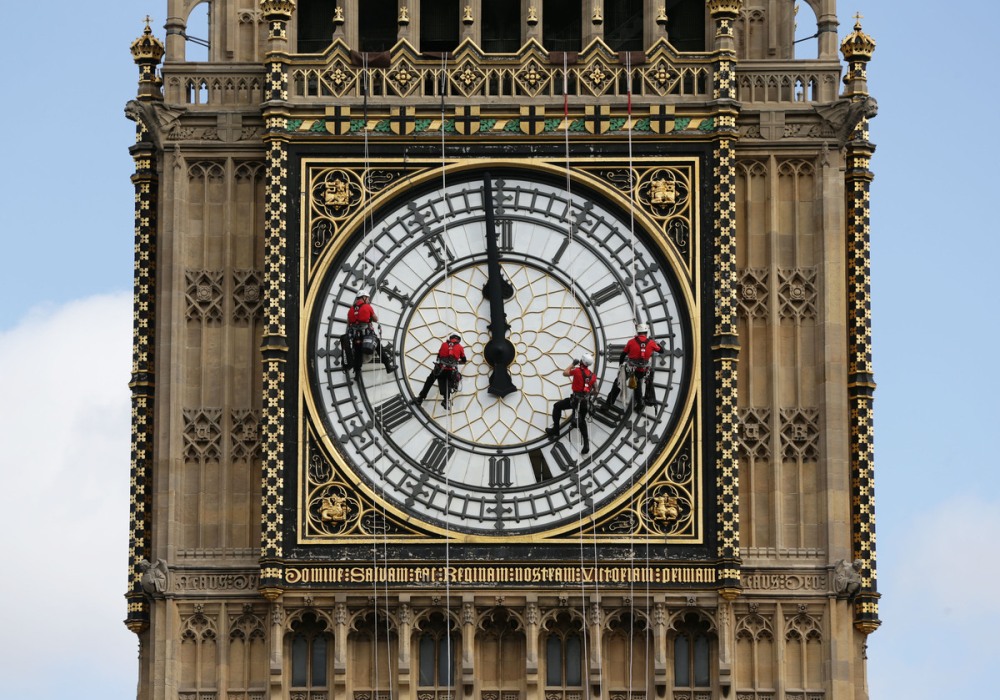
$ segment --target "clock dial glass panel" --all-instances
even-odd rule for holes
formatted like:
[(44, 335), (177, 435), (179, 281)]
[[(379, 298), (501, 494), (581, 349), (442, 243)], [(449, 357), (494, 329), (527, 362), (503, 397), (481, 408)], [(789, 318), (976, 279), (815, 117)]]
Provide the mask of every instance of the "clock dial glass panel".
[[(491, 308), (484, 291), (488, 276), (485, 205), (482, 178), (458, 180), (382, 209), (375, 221), (331, 254), (322, 286), (313, 304), (309, 358), (313, 404), (327, 432), (327, 445), (363, 487), (405, 513), (433, 526), (483, 536), (527, 534), (561, 527), (591, 513), (639, 482), (665, 446), (684, 400), (690, 367), (690, 329), (665, 258), (638, 233), (632, 234), (627, 213), (617, 214), (584, 193), (531, 177), (509, 174), (492, 179), (494, 217), (502, 276), (509, 285), (503, 307), (515, 356), (508, 369), (516, 390), (503, 398), (488, 393), (492, 369), (482, 354), (490, 336)], [(656, 395), (661, 404), (637, 416), (617, 410), (595, 410), (589, 426), (591, 451), (582, 456), (579, 431), (564, 432), (557, 442), (545, 435), (555, 401), (570, 395), (570, 381), (561, 371), (584, 352), (597, 356), (598, 392), (606, 396), (618, 372), (617, 354), (634, 333), (635, 318), (650, 323), (653, 335), (667, 350), (656, 358)], [(370, 290), (383, 338), (398, 358), (399, 371), (389, 375), (379, 363), (365, 364), (362, 380), (354, 383), (344, 371), (340, 349), (348, 309), (359, 291)], [(435, 385), (422, 405), (413, 401), (431, 370), (440, 345), (453, 332), (460, 334), (469, 362), (460, 368), (463, 383), (446, 410)]]

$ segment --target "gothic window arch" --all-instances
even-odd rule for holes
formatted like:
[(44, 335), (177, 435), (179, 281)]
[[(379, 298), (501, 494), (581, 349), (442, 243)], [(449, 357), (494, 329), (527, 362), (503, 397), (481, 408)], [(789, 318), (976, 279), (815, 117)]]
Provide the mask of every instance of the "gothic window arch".
[(605, 672), (603, 680), (609, 691), (611, 700), (642, 700), (653, 697), (652, 689), (653, 667), (653, 639), (649, 625), (644, 617), (623, 611), (611, 616), (604, 639), (604, 651), (603, 656)]
[(202, 62), (211, 60), (211, 46), (212, 12), (213, 8), (211, 0), (205, 0), (193, 5), (187, 17), (185, 29), (185, 51), (184, 60), (191, 62)]
[(216, 670), (218, 666), (218, 633), (216, 619), (206, 614), (203, 605), (195, 605), (193, 614), (183, 619), (181, 626), (180, 644), (180, 656), (182, 672), (178, 690), (178, 700), (212, 700), (216, 693)]
[(476, 638), (476, 669), (484, 693), (493, 691), (499, 699), (506, 697), (505, 691), (523, 691), (525, 687), (526, 651), (526, 642), (522, 623), (509, 609), (497, 607), (483, 615), (479, 620)]
[[(444, 699), (454, 686), (456, 661), (461, 651), (461, 638), (454, 620), (439, 611), (434, 611), (415, 624), (418, 679), (418, 693), (423, 690), (426, 694), (419, 697), (423, 700), (428, 700), (436, 695)], [(435, 693), (427, 696), (428, 691)]]
[(681, 615), (674, 625), (671, 637), (673, 656), (673, 683), (675, 691), (710, 692), (713, 683), (712, 670), (715, 666), (716, 646), (716, 637), (709, 622), (697, 613), (689, 612)]
[(290, 623), (289, 630), (286, 634), (286, 666), (289, 670), (289, 686), (293, 693), (292, 697), (304, 700), (319, 700), (325, 696), (332, 673), (333, 641), (328, 621), (313, 612), (309, 611), (302, 614)]
[(823, 633), (819, 620), (811, 614), (807, 605), (800, 605), (797, 614), (787, 617), (785, 623), (785, 685), (787, 690), (797, 690), (807, 694), (811, 692), (823, 692)]
[(228, 699), (233, 700), (248, 700), (252, 696), (257, 696), (266, 689), (267, 649), (264, 621), (255, 613), (252, 605), (243, 605), (242, 614), (230, 615), (229, 638), (229, 684)]
[(736, 656), (734, 672), (737, 692), (744, 691), (749, 694), (756, 692), (764, 694), (774, 692), (776, 681), (774, 671), (776, 663), (775, 654), (774, 634), (771, 615), (760, 615), (757, 603), (751, 603), (749, 613), (737, 619), (735, 628)]
[(546, 695), (547, 700), (562, 700), (580, 692), (584, 684), (584, 629), (580, 619), (564, 611), (549, 620), (545, 626), (544, 645), (545, 671), (544, 671)]
[(381, 699), (391, 697), (394, 690), (394, 680), (398, 674), (398, 634), (395, 622), (387, 616), (368, 610), (352, 619), (348, 635), (349, 663), (349, 696), (357, 700)]

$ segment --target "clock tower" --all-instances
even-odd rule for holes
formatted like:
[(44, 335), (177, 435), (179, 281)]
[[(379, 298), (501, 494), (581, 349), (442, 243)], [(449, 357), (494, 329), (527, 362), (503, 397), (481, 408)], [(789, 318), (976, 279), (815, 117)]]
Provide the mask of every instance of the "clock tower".
[[(877, 111), (865, 78), (875, 45), (858, 20), (839, 43), (835, 0), (482, 0), (167, 0), (164, 41), (147, 26), (132, 46), (140, 83), (125, 112), (135, 123), (135, 288), (130, 548), (126, 624), (140, 639), (138, 699), (147, 700), (398, 700), (831, 700), (867, 698), (865, 640), (880, 624), (875, 570), (868, 221), (871, 156), (867, 122)], [(194, 43), (207, 44), (207, 61), (187, 60)], [(205, 37), (192, 36), (197, 14), (208, 17)]]

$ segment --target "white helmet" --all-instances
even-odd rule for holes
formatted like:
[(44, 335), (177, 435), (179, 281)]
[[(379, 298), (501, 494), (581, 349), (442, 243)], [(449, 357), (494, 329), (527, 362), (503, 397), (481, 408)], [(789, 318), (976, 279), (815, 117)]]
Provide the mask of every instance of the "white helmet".
[(648, 324), (643, 322), (639, 322), (641, 323), (636, 324), (636, 334), (648, 334), (649, 330)]
[(585, 367), (591, 366), (594, 362), (594, 357), (589, 353), (585, 353), (579, 357), (579, 364)]

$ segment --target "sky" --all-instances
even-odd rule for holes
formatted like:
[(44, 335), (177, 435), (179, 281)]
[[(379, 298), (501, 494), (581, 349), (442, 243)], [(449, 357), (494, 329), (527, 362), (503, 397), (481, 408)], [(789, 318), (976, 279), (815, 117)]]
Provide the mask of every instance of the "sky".
[[(0, 639), (0, 697), (127, 699), (135, 695), (137, 642), (124, 626), (127, 540), (133, 202), (129, 149), (134, 131), (122, 108), (134, 94), (137, 74), (128, 50), (148, 12), (161, 39), (166, 0), (104, 0), (98, 6), (73, 0), (21, 3), (14, 30), (0, 44), (2, 64), (13, 68), (0, 121), (7, 138), (0, 196), (0, 347), (1, 524), (5, 558), (0, 584), (0, 615), (7, 627)], [(869, 70), (870, 91), (879, 101), (879, 115), (873, 122), (872, 252), (876, 414), (876, 503), (882, 628), (869, 638), (869, 684), (872, 698), (980, 697), (1000, 654), (1000, 599), (992, 590), (1000, 575), (1000, 463), (993, 445), (1000, 416), (998, 373), (985, 365), (986, 351), (999, 345), (996, 272), (1000, 249), (996, 220), (986, 216), (998, 193), (1000, 152), (989, 122), (1000, 104), (993, 83), (982, 84), (994, 57), (988, 34), (977, 30), (995, 8), (985, 0), (943, 4), (920, 0), (899, 3), (860, 0), (840, 5), (841, 37), (850, 31), (856, 10), (878, 45)]]

